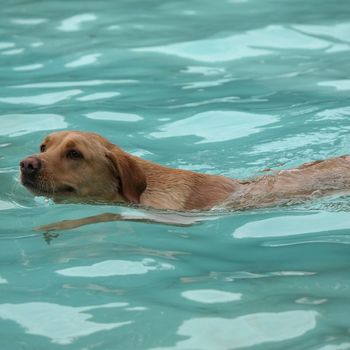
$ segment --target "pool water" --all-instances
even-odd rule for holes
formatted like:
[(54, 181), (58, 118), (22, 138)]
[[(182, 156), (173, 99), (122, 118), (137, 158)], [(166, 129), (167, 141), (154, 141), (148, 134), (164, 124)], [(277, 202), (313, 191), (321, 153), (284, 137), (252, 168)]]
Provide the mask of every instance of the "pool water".
[(183, 227), (126, 222), (107, 222), (59, 232), (57, 237), (48, 237), (34, 230), (36, 226), (109, 212), (148, 215), (140, 209), (102, 205), (56, 204), (42, 197), (34, 197), (21, 186), (18, 179), (18, 162), (26, 156), (37, 152), (42, 138), (54, 130), (74, 129), (98, 132), (131, 153), (168, 166), (239, 178), (261, 175), (264, 168), (285, 169), (309, 161), (349, 153), (350, 139), (350, 18), (348, 1), (257, 0), (125, 1), (27, 1), (14, 0), (3, 3), (0, 14), (0, 307), (0, 348), (6, 350), (29, 349), (80, 349), (165, 350), (297, 349), (350, 350), (350, 200), (346, 197), (327, 198), (297, 206), (231, 213), (201, 213), (202, 221), (190, 227)]

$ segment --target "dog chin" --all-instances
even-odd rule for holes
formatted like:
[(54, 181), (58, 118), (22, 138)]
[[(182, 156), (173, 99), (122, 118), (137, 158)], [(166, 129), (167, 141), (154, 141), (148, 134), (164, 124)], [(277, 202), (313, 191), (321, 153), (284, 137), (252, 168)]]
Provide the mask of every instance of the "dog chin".
[(75, 188), (69, 185), (63, 185), (53, 189), (54, 188), (47, 188), (41, 185), (37, 182), (25, 179), (26, 178), (21, 178), (21, 182), (26, 188), (28, 190), (35, 195), (40, 196), (52, 197), (52, 198), (56, 197), (60, 197), (64, 198), (72, 196), (77, 194), (77, 192)]
[(39, 187), (36, 183), (23, 178), (21, 178), (21, 182), (24, 187), (28, 190), (35, 195), (45, 195), (41, 188), (39, 188)]

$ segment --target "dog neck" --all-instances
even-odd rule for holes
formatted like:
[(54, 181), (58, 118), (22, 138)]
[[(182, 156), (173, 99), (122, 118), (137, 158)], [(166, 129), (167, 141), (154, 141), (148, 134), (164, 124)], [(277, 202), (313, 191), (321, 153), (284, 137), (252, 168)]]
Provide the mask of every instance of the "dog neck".
[(140, 197), (140, 204), (143, 205), (161, 209), (176, 210), (200, 210), (209, 209), (225, 201), (233, 191), (235, 191), (239, 185), (238, 181), (221, 176), (202, 174), (186, 170), (174, 169), (170, 168), (133, 156), (133, 158), (142, 168), (146, 177), (147, 185), (146, 189)]

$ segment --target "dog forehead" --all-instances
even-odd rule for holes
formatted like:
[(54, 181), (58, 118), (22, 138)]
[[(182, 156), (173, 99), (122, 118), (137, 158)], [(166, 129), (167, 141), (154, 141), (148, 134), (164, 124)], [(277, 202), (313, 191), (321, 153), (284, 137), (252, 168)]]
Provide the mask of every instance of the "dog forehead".
[(49, 144), (64, 144), (69, 147), (73, 147), (78, 145), (82, 145), (88, 148), (95, 147), (99, 144), (107, 146), (108, 141), (101, 136), (97, 134), (88, 132), (74, 131), (60, 131), (56, 132), (50, 134), (45, 138), (43, 142)]

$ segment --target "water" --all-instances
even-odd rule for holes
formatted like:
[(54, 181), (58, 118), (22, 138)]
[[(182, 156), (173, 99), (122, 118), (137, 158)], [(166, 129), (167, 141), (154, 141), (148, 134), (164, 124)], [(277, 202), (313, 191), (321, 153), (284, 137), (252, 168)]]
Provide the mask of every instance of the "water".
[(266, 167), (277, 169), (293, 167), (307, 161), (349, 153), (350, 27), (349, 4), (346, 0), (338, 2), (289, 0), (284, 2), (251, 0), (211, 1), (57, 1), (42, 2), (14, 0), (3, 2), (0, 16), (0, 122), (0, 241), (0, 349), (168, 349), (300, 349), (341, 350), (350, 349), (349, 198), (324, 199), (299, 206), (205, 216), (202, 222), (191, 227), (182, 227), (124, 222), (104, 223), (61, 232), (51, 239), (32, 229), (39, 225), (108, 212), (142, 214), (142, 210), (117, 207), (53, 203), (31, 195), (18, 183), (18, 162), (27, 155), (37, 152), (41, 139), (52, 130), (71, 129), (92, 130), (102, 134), (131, 153), (168, 166), (240, 178), (258, 175)]

